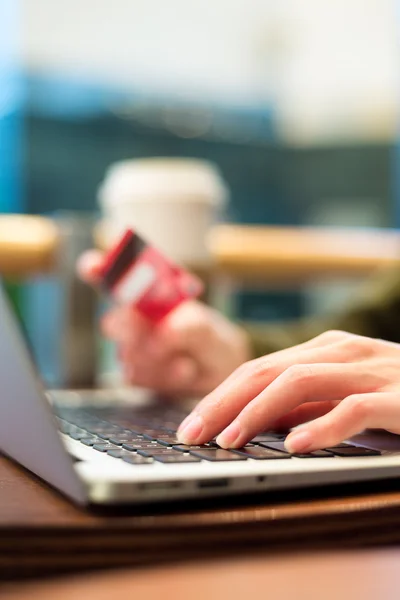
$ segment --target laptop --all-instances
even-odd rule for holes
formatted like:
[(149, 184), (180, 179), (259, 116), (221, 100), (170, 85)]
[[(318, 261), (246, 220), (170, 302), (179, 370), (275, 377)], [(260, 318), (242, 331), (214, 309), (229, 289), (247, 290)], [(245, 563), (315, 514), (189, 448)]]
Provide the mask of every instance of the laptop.
[(400, 475), (400, 437), (382, 432), (366, 432), (335, 447), (305, 455), (293, 456), (284, 450), (284, 435), (272, 432), (261, 433), (245, 448), (230, 451), (219, 448), (214, 441), (204, 445), (187, 447), (179, 444), (175, 438), (177, 427), (187, 412), (178, 406), (128, 391), (99, 390), (91, 392), (61, 391), (45, 391), (32, 362), (25, 339), (3, 289), (0, 284), (0, 450), (80, 505), (145, 504), (207, 497), (228, 496), (331, 484), (393, 478)]

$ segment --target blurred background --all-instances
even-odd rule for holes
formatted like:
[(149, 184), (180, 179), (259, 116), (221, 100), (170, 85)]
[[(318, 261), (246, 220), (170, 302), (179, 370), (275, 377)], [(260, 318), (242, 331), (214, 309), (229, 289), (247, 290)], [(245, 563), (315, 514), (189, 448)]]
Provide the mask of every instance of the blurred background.
[[(94, 0), (59, 2), (52, 0), (2, 0), (0, 7), (0, 211), (53, 215), (65, 211), (95, 216), (98, 211), (97, 191), (109, 165), (123, 159), (159, 156), (202, 158), (216, 164), (229, 190), (229, 202), (221, 217), (228, 222), (277, 225), (321, 225), (397, 227), (400, 221), (399, 172), (397, 156), (399, 81), (399, 3), (395, 0), (190, 0)], [(291, 319), (340, 301), (339, 284), (335, 283), (336, 297), (331, 290), (310, 287), (302, 290), (236, 290), (235, 309), (238, 318), (268, 320)], [(36, 324), (45, 302), (57, 312), (57, 291), (49, 277), (23, 287), (27, 319)], [(51, 361), (52, 345), (41, 337), (41, 367), (50, 381), (58, 381)], [(21, 289), (9, 281), (9, 288), (17, 302)]]

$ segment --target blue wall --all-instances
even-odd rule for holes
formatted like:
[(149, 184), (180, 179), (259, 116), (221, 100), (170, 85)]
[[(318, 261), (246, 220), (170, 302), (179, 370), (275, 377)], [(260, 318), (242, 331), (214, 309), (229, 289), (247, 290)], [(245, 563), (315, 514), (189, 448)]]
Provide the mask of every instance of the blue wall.
[(23, 207), (22, 139), (23, 83), (18, 63), (19, 19), (19, 4), (17, 0), (0, 0), (0, 7), (0, 212), (20, 211)]

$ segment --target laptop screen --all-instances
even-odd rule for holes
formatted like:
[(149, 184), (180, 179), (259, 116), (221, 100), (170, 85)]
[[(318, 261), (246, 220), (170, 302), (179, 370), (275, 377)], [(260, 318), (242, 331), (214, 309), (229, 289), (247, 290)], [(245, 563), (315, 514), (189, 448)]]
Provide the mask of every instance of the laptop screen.
[(80, 503), (84, 503), (86, 499), (82, 485), (74, 471), (72, 462), (60, 439), (54, 416), (37, 372), (32, 362), (30, 352), (19, 322), (3, 285), (0, 282), (0, 449), (6, 454)]

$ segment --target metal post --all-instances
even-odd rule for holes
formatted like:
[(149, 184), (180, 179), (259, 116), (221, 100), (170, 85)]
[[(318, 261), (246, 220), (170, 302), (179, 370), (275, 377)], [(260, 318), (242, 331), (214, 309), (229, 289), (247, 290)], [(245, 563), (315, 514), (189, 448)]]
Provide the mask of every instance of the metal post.
[(62, 321), (61, 328), (61, 337), (59, 341), (59, 352), (61, 383), (62, 387), (79, 388), (89, 388), (94, 386), (96, 380), (97, 364), (97, 354), (96, 317), (97, 305), (96, 294), (92, 288), (79, 280), (76, 274), (76, 263), (81, 253), (93, 246), (93, 239), (92, 235), (94, 220), (92, 216), (65, 213), (55, 218), (61, 234), (56, 267), (56, 275), (62, 292), (61, 297), (63, 304), (61, 314)]

